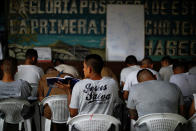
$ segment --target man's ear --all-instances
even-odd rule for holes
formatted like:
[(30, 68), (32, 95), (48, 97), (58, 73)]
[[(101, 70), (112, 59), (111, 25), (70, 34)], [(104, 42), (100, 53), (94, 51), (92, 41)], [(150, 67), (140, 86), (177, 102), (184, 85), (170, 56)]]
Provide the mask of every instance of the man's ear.
[(32, 61), (35, 61), (35, 57), (32, 57)]
[(89, 73), (92, 73), (93, 71), (92, 67), (90, 65), (88, 68)]

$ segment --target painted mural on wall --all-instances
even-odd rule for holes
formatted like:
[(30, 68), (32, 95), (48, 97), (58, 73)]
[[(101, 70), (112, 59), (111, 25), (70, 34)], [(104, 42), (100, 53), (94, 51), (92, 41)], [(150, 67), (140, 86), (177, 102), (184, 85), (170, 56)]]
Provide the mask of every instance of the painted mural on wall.
[(65, 0), (10, 0), (9, 5), (10, 7), (9, 12), (10, 16), (9, 23), (9, 51), (11, 55), (17, 54), (16, 55), (17, 58), (22, 59), (24, 58), (24, 53), (26, 49), (31, 48), (37, 46), (42, 46), (52, 47), (53, 58), (68, 59), (74, 59), (81, 60), (88, 54), (93, 53), (97, 53), (105, 57), (105, 36), (106, 32), (105, 13), (106, 5), (102, 2), (97, 3), (96, 1), (92, 2), (88, 1), (71, 0), (73, 1)]
[(72, 60), (81, 60), (88, 54), (93, 53), (97, 53), (105, 57), (106, 23), (106, 10), (107, 4), (144, 4), (145, 8), (145, 55), (150, 56), (155, 60), (160, 60), (161, 57), (165, 55), (169, 55), (176, 58), (189, 58), (196, 57), (196, 0), (166, 0), (162, 1), (158, 0), (10, 0), (9, 5), (9, 54), (20, 59), (24, 59), (24, 54), (27, 48), (48, 46), (52, 49), (53, 58), (56, 58)]

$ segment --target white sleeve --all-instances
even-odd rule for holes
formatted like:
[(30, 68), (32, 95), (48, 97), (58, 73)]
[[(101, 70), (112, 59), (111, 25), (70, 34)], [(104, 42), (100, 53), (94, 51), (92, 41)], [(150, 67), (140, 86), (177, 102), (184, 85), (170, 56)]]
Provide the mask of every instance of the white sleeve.
[(70, 103), (69, 107), (73, 109), (78, 109), (79, 107), (79, 97), (80, 93), (79, 95), (80, 91), (80, 89), (79, 91), (81, 84), (80, 83), (82, 82), (77, 82), (74, 86), (72, 92), (72, 94)]
[(120, 83), (123, 82), (125, 82), (124, 69), (122, 69), (120, 75)]
[(173, 74), (170, 78), (169, 82), (172, 83), (176, 84), (176, 81), (174, 76)]
[(162, 67), (159, 71), (159, 73), (162, 79), (164, 80), (164, 76), (165, 78), (163, 69)]
[(136, 109), (136, 103), (134, 99), (134, 92), (130, 93), (129, 94), (127, 105), (127, 108), (132, 109)]
[(129, 87), (132, 86), (132, 82), (129, 76), (128, 76), (125, 82), (123, 89), (123, 91), (129, 91)]
[(39, 72), (40, 78), (44, 75), (44, 72), (42, 68), (41, 67)]
[(162, 77), (161, 77), (159, 72), (156, 72), (157, 81), (158, 80), (163, 80)]

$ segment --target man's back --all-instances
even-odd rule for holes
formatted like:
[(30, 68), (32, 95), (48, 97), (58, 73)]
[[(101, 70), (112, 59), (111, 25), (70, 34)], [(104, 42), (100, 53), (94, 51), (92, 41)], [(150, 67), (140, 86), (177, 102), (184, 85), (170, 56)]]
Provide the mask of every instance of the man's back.
[(162, 79), (165, 81), (169, 81), (171, 76), (172, 75), (173, 75), (172, 65), (168, 65), (170, 66), (161, 67), (159, 71), (160, 74)]
[(39, 80), (44, 73), (42, 69), (40, 67), (33, 65), (19, 65), (18, 67), (18, 71), (15, 76), (16, 81), (18, 79), (22, 79), (30, 83), (38, 83), (39, 81)]
[[(128, 91), (129, 91), (132, 86), (136, 84), (138, 84), (137, 75), (138, 73), (141, 69), (134, 71), (127, 76), (127, 81), (126, 79), (125, 84), (123, 90)], [(152, 69), (146, 68), (149, 70), (155, 75), (157, 80), (161, 80), (160, 74), (156, 71)]]
[[(41, 101), (45, 96), (46, 98), (47, 92), (48, 94), (49, 87), (48, 87), (46, 78), (49, 77), (56, 77), (60, 74), (59, 73), (58, 71), (51, 71), (50, 73), (43, 75), (39, 82), (38, 91), (38, 96), (40, 100)], [(49, 95), (55, 95), (62, 94), (66, 94), (66, 93), (63, 89), (57, 88), (52, 88), (52, 89)], [(61, 74), (60, 77), (63, 77), (67, 74)]]
[(129, 96), (127, 107), (131, 109), (136, 109), (139, 117), (147, 114), (154, 113), (178, 113), (178, 109), (179, 105), (183, 105), (183, 97), (181, 92), (177, 87), (176, 85), (167, 82), (155, 80), (153, 80), (149, 81), (143, 82), (133, 86)]
[(18, 97), (26, 99), (32, 94), (30, 94), (31, 92), (31, 88), (29, 84), (28, 83), (28, 82), (21, 80), (15, 80), (17, 81), (10, 82), (6, 82), (0, 81), (0, 98)]
[(44, 74), (43, 70), (39, 67), (35, 65), (19, 65), (18, 67), (18, 71), (15, 75), (15, 80), (17, 80), (21, 79), (26, 81), (29, 82), (33, 90), (32, 89), (32, 94), (30, 95), (35, 96), (37, 96), (37, 89), (39, 81), (42, 75), (44, 75)]
[(120, 81), (125, 82), (127, 77), (131, 72), (140, 70), (140, 67), (137, 65), (132, 66), (126, 67), (121, 70), (120, 77)]
[(180, 89), (183, 94), (183, 96), (189, 96), (194, 94), (192, 93), (196, 93), (196, 74), (192, 74), (187, 72), (188, 73), (183, 73), (172, 75), (170, 79), (170, 82), (176, 84)]
[(79, 114), (90, 114), (94, 113), (107, 114), (111, 115), (113, 112), (113, 108), (114, 110), (115, 103), (117, 103), (119, 99), (118, 96), (118, 85), (115, 80), (112, 79), (108, 77), (104, 77), (100, 80), (95, 80), (85, 79), (78, 82), (74, 87), (72, 92), (72, 96), (70, 106), (70, 108), (77, 109)]
[[(50, 92), (49, 90), (50, 88), (47, 84), (47, 82), (46, 78), (49, 77), (58, 77), (56, 76), (63, 77), (66, 75), (69, 75), (67, 74), (62, 74), (59, 76), (59, 74), (60, 72), (53, 70), (51, 71), (49, 72), (51, 73), (48, 73), (42, 76), (39, 82), (38, 91), (38, 98), (41, 102), (46, 96), (47, 98), (47, 94), (48, 96), (55, 95), (66, 94), (65, 90), (55, 87), (56, 88), (51, 88), (51, 90)], [(49, 119), (51, 118), (51, 112), (48, 106), (47, 105), (44, 109), (44, 116)], [(49, 94), (47, 93), (49, 92)]]

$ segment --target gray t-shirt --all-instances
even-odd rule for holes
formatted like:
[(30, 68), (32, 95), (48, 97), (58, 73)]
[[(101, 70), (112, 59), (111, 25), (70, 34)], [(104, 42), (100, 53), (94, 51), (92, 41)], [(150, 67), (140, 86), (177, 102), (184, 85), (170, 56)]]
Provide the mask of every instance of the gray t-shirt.
[(137, 84), (133, 86), (131, 91), (129, 95), (127, 106), (130, 109), (136, 109), (139, 117), (140, 117), (147, 114), (154, 113), (178, 113), (178, 107), (184, 103), (183, 100), (183, 96), (181, 92), (178, 87), (174, 84), (168, 82), (155, 80), (150, 80), (152, 81), (148, 81)]
[(100, 80), (96, 80), (86, 79), (82, 80), (77, 83), (76, 84), (73, 89), (72, 94), (70, 105), (70, 108), (74, 109), (78, 109), (78, 113), (81, 114), (91, 114), (96, 113), (112, 115), (115, 105), (118, 101), (119, 100), (118, 93), (118, 85), (114, 79), (108, 77), (104, 77)]
[(6, 82), (0, 81), (0, 98), (4, 98), (15, 97), (13, 98), (17, 97), (27, 99), (31, 94), (31, 88), (29, 84), (29, 83), (23, 80), (15, 80), (17, 81), (10, 82)]

